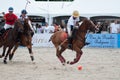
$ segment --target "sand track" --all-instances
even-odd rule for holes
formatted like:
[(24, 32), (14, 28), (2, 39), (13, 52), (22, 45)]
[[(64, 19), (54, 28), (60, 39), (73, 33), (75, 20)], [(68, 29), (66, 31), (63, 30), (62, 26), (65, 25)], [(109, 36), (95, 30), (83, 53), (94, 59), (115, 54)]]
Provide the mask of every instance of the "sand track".
[[(119, 80), (120, 78), (120, 49), (112, 49), (88, 48), (83, 48), (83, 54), (80, 61), (74, 65), (70, 65), (62, 66), (60, 62), (57, 58), (55, 52), (55, 48), (33, 48), (33, 50), (35, 58), (35, 64), (34, 64), (31, 62), (27, 48), (20, 47), (16, 52), (16, 53), (11, 63), (8, 60), (8, 64), (3, 64), (3, 58), (0, 59), (0, 80)], [(66, 59), (67, 60), (73, 60), (74, 56), (75, 56), (75, 52), (68, 50), (66, 50), (63, 54), (63, 55)], [(80, 66), (81, 64), (83, 68), (82, 70), (78, 70), (77, 67)], [(2, 53), (2, 47), (0, 50), (0, 53)]]

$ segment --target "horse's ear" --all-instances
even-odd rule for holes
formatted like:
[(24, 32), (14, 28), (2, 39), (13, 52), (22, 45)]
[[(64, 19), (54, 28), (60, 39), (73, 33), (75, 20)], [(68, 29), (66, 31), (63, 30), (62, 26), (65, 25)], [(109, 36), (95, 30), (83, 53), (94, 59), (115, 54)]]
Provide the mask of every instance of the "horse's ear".
[(17, 22), (18, 24), (18, 20), (19, 19), (15, 20), (15, 26)]
[(80, 27), (83, 22), (84, 21), (82, 21), (81, 20), (78, 24)]
[(26, 17), (24, 21), (27, 23), (28, 23), (29, 19), (27, 18)]
[(20, 22), (20, 19), (17, 19), (16, 22)]
[(32, 20), (29, 16), (27, 19), (31, 21), (32, 21)]
[(20, 21), (20, 19), (16, 19), (19, 21)]

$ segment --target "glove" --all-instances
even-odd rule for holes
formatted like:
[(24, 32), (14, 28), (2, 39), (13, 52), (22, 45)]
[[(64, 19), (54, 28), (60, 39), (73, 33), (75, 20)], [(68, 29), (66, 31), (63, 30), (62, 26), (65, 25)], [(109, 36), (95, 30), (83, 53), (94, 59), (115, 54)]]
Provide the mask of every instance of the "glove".
[(72, 32), (74, 26), (72, 25), (70, 25), (71, 29)]
[(74, 29), (78, 29), (78, 26), (75, 26)]

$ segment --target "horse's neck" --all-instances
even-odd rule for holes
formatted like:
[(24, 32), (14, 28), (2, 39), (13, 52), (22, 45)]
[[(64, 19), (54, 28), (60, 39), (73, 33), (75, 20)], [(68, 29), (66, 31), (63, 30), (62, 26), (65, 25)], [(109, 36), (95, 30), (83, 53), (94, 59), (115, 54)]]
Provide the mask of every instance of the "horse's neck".
[(17, 28), (13, 28), (12, 31), (13, 34), (18, 35), (18, 32)]
[(6, 35), (7, 36), (8, 36), (7, 40), (12, 40), (10, 39), (15, 40), (16, 40), (18, 33), (16, 30), (17, 29), (12, 28), (14, 29), (11, 29), (7, 30)]
[(83, 38), (84, 39), (86, 35), (87, 31), (85, 32), (78, 32), (78, 37)]
[(87, 29), (85, 28), (86, 27), (81, 24), (81, 26), (79, 26), (78, 33), (77, 32), (78, 36), (78, 39), (85, 39), (85, 37), (87, 33)]
[(32, 30), (33, 30), (32, 24), (30, 20), (28, 19), (26, 23), (25, 22), (26, 26), (28, 25), (31, 31)]

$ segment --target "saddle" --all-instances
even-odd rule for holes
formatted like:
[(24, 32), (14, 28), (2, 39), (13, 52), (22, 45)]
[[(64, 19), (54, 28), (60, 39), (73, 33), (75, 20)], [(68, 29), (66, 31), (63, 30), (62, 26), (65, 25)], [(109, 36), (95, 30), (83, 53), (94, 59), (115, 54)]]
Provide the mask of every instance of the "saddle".
[(5, 30), (4, 28), (0, 30), (0, 37), (4, 39), (5, 39), (8, 34), (8, 31), (13, 28), (9, 28)]

